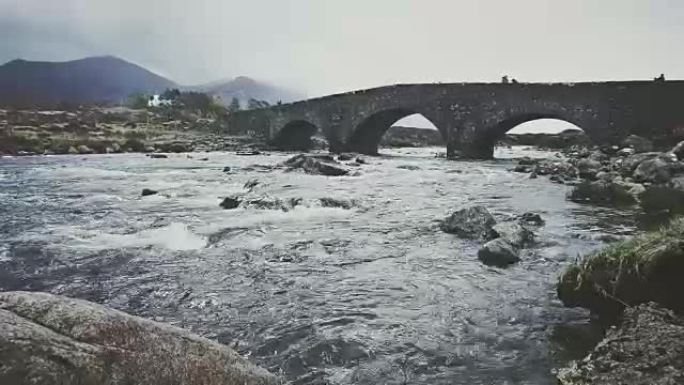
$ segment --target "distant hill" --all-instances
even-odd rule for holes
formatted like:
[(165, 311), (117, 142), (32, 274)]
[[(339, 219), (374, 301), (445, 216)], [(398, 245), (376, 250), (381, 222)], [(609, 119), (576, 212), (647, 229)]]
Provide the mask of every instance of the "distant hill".
[(43, 62), (20, 60), (15, 60), (0, 66), (0, 105), (25, 106), (46, 106), (55, 105), (61, 102), (77, 103), (118, 102), (137, 91), (160, 92), (168, 88), (178, 87), (176, 83), (136, 65), (112, 56), (103, 56), (65, 62)]
[(229, 104), (233, 98), (239, 99), (244, 106), (250, 98), (265, 101), (274, 104), (281, 100), (284, 103), (305, 99), (306, 95), (289, 90), (254, 80), (248, 77), (241, 76), (231, 80), (215, 82), (199, 86), (187, 87), (187, 89), (206, 93), (215, 96), (220, 97), (224, 104)]

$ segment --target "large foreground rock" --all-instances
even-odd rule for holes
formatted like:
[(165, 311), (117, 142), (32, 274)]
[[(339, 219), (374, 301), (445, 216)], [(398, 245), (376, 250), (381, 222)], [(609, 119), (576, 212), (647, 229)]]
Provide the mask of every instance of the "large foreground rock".
[(134, 385), (255, 385), (278, 384), (279, 380), (265, 370), (255, 366), (229, 348), (180, 329), (139, 318), (89, 302), (44, 293), (6, 292), (0, 294), (0, 384), (23, 385)]
[(492, 215), (484, 206), (474, 206), (456, 211), (446, 218), (441, 224), (442, 230), (448, 233), (452, 233), (464, 238), (475, 239), (482, 239), (486, 240), (495, 238), (497, 235), (493, 228), (496, 223), (496, 221)]
[(650, 303), (626, 310), (620, 327), (610, 329), (603, 341), (599, 343), (592, 353), (582, 360), (574, 363), (568, 368), (559, 370), (558, 379), (562, 385), (614, 385), (618, 384), (643, 385), (669, 385), (684, 384), (684, 321), (669, 311)]

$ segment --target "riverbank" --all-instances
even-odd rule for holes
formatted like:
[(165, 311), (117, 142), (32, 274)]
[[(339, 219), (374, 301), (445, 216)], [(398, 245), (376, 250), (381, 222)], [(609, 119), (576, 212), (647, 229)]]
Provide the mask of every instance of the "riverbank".
[(196, 115), (176, 113), (172, 116), (160, 111), (136, 110), (122, 107), (112, 108), (91, 107), (70, 111), (46, 111), (30, 110), (0, 111), (0, 155), (81, 154), (164, 152), (244, 151), (265, 147), (265, 139), (252, 136), (229, 136), (222, 134), (222, 122), (215, 118), (203, 118)]
[(605, 337), (585, 359), (575, 362), (559, 372), (559, 380), (565, 385), (602, 384), (676, 384), (684, 381), (684, 362), (680, 359), (684, 353), (684, 319), (680, 318), (684, 310), (684, 301), (680, 295), (684, 290), (684, 282), (681, 278), (684, 273), (684, 218), (679, 218), (660, 230), (639, 235), (629, 240), (613, 244), (588, 255), (566, 268), (560, 277), (557, 290), (559, 299), (567, 306), (587, 308), (603, 324), (610, 327)]

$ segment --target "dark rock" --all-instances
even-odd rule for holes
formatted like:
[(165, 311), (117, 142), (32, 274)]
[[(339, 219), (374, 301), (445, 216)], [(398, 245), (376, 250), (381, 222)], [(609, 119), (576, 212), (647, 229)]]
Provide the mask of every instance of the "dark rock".
[(684, 320), (672, 312), (653, 303), (649, 303), (626, 309), (619, 326), (609, 329), (605, 337), (586, 358), (560, 370), (557, 376), (561, 385), (614, 385), (618, 384), (641, 385), (672, 385), (684, 383)]
[(632, 155), (625, 158), (618, 163), (617, 164), (621, 172), (625, 176), (631, 176), (635, 170), (643, 161), (654, 158), (661, 154), (653, 151), (652, 153), (644, 153)]
[(158, 191), (153, 190), (146, 188), (145, 187), (142, 191), (141, 196), (147, 196), (154, 195), (158, 194)]
[(500, 267), (504, 267), (517, 262), (521, 261), (515, 248), (515, 247), (502, 238), (498, 238), (488, 242), (478, 251), (478, 259), (485, 264), (488, 265)]
[(223, 172), (226, 173), (230, 173), (231, 171), (231, 167), (226, 166), (226, 167), (223, 168)]
[(330, 176), (340, 176), (349, 174), (349, 170), (339, 167), (338, 164), (332, 156), (328, 155), (312, 155), (300, 154), (291, 158), (284, 162), (284, 165), (292, 169), (301, 169), (310, 174), (314, 174)]
[(360, 157), (356, 157), (356, 163), (359, 164), (365, 164), (368, 162), (365, 159), (365, 158), (358, 156)]
[(634, 171), (633, 176), (634, 180), (641, 183), (645, 182), (658, 184), (661, 183), (667, 183), (672, 176), (670, 169), (672, 161), (664, 157), (657, 157), (655, 158), (646, 160), (640, 163)]
[(398, 169), (413, 170), (411, 171), (419, 170), (420, 168), (419, 166), (411, 165), (401, 165), (397, 166)]
[(628, 147), (633, 149), (637, 153), (643, 153), (653, 151), (653, 143), (649, 140), (645, 138), (635, 135), (630, 135), (621, 143), (623, 147)]
[(543, 219), (540, 214), (532, 212), (527, 212), (519, 216), (519, 221), (524, 224), (529, 225), (540, 226), (544, 225), (545, 221)]
[(328, 176), (340, 176), (348, 174), (349, 172), (348, 170), (329, 163), (322, 162), (313, 158), (308, 158), (305, 162), (303, 166), (304, 171), (311, 174), (316, 174)]
[(568, 196), (569, 200), (580, 203), (590, 203), (607, 206), (625, 206), (634, 204), (638, 201), (635, 196), (631, 191), (630, 186), (623, 184), (599, 181), (589, 182), (585, 181), (575, 186)]
[(664, 212), (672, 214), (684, 214), (684, 189), (680, 189), (675, 187), (663, 186), (652, 186), (645, 189), (639, 196), (640, 203), (644, 211), (651, 213)]
[(221, 208), (226, 209), (234, 209), (240, 206), (240, 201), (241, 200), (236, 197), (227, 197), (223, 199), (223, 200), (219, 205)]
[(132, 316), (94, 303), (43, 293), (31, 292), (5, 292), (0, 294), (0, 384), (17, 385), (58, 385), (77, 384), (82, 385), (125, 384), (206, 385), (274, 385), (280, 383), (276, 377), (251, 363), (229, 348), (181, 329)]
[(579, 178), (585, 179), (594, 180), (597, 174), (601, 168), (602, 164), (599, 162), (590, 158), (583, 158), (578, 161), (576, 165), (578, 172)]
[(157, 159), (164, 159), (169, 157), (165, 154), (152, 153), (148, 155), (150, 158)]
[(343, 153), (338, 155), (337, 160), (342, 161), (348, 161), (354, 159), (354, 157), (355, 155), (351, 153)]
[(460, 237), (474, 239), (484, 239), (486, 240), (495, 238), (497, 235), (493, 228), (496, 223), (496, 221), (486, 208), (482, 206), (474, 206), (468, 208), (462, 209), (453, 213), (444, 220), (441, 224), (441, 228), (444, 232), (456, 234)]

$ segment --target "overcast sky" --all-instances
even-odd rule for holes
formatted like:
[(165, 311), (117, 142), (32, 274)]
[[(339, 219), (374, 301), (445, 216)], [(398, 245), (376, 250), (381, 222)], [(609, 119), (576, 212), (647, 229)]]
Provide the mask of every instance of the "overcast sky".
[(94, 55), (112, 54), (142, 65), (183, 84), (191, 84), (244, 75), (303, 91), (310, 96), (400, 82), (498, 81), (504, 73), (524, 81), (567, 81), (621, 79), (649, 79), (663, 72), (670, 78), (684, 78), (684, 0), (240, 0), (0, 0), (0, 62), (19, 58), (38, 60), (65, 60)]

